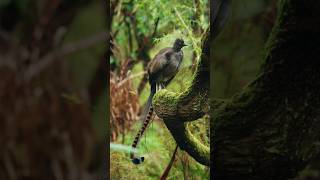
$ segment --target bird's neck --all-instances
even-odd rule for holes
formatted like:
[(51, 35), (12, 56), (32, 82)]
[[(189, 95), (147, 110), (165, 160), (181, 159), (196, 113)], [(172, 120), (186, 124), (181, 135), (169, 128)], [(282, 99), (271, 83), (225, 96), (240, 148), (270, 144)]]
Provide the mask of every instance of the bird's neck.
[(179, 52), (181, 49), (181, 48), (174, 46), (173, 45), (173, 49), (175, 52)]

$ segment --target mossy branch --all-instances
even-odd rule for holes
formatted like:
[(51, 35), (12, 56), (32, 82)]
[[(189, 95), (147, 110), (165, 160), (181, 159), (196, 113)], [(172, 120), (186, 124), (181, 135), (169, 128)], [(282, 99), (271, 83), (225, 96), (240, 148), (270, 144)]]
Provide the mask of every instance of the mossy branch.
[(201, 164), (208, 165), (210, 164), (210, 147), (203, 144), (191, 133), (188, 127), (188, 122), (199, 119), (209, 112), (209, 99), (208, 95), (209, 85), (209, 60), (210, 56), (209, 43), (209, 29), (208, 29), (203, 39), (202, 51), (201, 58), (198, 63), (196, 72), (194, 74), (191, 86), (187, 90), (180, 94), (164, 90), (159, 91), (155, 96), (153, 100), (153, 104), (156, 114), (161, 118), (162, 118), (167, 127), (170, 131), (180, 148), (185, 151)]

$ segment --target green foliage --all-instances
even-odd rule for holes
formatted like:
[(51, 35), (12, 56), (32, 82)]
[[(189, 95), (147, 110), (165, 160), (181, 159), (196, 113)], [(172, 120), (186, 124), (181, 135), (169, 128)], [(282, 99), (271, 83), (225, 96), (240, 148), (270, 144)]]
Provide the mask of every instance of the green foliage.
[(209, 116), (204, 116), (204, 117), (198, 120), (190, 122), (190, 124), (188, 126), (193, 135), (199, 140), (206, 146), (210, 147), (210, 138), (209, 134), (210, 128), (209, 130), (210, 124), (210, 120)]
[[(199, 9), (196, 8), (194, 2), (189, 0), (181, 1), (168, 1), (164, 0), (152, 1), (148, 0), (140, 1), (137, 0), (137, 3), (140, 2), (137, 6), (143, 10), (138, 16), (140, 20), (140, 28), (145, 29), (145, 24), (149, 24), (147, 29), (153, 29), (150, 26), (150, 20), (146, 17), (150, 17), (153, 19), (160, 18), (160, 24), (159, 29), (164, 29), (169, 28), (173, 31), (178, 31), (181, 37), (187, 40), (192, 46), (194, 50), (197, 54), (199, 56), (201, 52), (200, 43), (201, 38), (201, 34), (195, 34), (191, 26), (196, 24), (196, 25), (205, 30), (208, 27), (209, 23), (208, 17), (207, 17), (205, 12), (205, 8), (208, 4), (208, 2), (204, 0), (199, 0)], [(164, 37), (154, 40), (158, 42), (167, 36), (166, 34)], [(200, 18), (196, 18), (196, 14), (200, 14)]]
[[(119, 6), (118, 12), (114, 18), (115, 23), (112, 24), (113, 32), (119, 31), (116, 40), (122, 49), (125, 49), (127, 56), (134, 56), (136, 51), (129, 52), (128, 42), (130, 29), (129, 31), (126, 23), (119, 23), (123, 21), (129, 22), (130, 18), (136, 18), (137, 34), (139, 37), (143, 37), (153, 34), (155, 27), (155, 23), (159, 17), (159, 22), (157, 30), (158, 34), (162, 34), (160, 38), (154, 38), (155, 44), (163, 40), (168, 40), (168, 35), (170, 40), (177, 38), (177, 37), (185, 39), (196, 53), (197, 57), (199, 57), (201, 50), (200, 46), (202, 33), (195, 30), (198, 28), (204, 30), (209, 26), (208, 13), (208, 0), (199, 0), (196, 6), (195, 1), (187, 0), (180, 1), (176, 0), (172, 1), (160, 0), (153, 1), (149, 0), (127, 0), (122, 2)], [(127, 15), (122, 15), (119, 9), (127, 12)], [(171, 32), (175, 34), (175, 37), (170, 36)], [(134, 26), (132, 23), (130, 27)]]
[[(190, 0), (172, 0), (174, 1), (160, 0), (153, 1), (147, 0), (135, 0), (134, 2), (139, 24), (138, 25), (142, 33), (151, 33), (147, 31), (152, 30), (153, 26), (153, 20), (160, 18), (160, 29), (162, 28), (179, 29), (190, 28), (191, 24), (197, 24), (204, 29), (208, 28), (209, 23), (208, 19), (205, 15), (205, 9), (208, 4), (208, 0), (199, 0), (199, 5), (200, 9), (196, 9), (194, 2)], [(195, 16), (198, 10), (200, 15), (201, 13), (201, 18), (195, 20)], [(176, 18), (178, 14), (181, 18)], [(187, 26), (186, 28), (185, 23)]]
[[(112, 151), (110, 155), (111, 159), (111, 179), (115, 180), (120, 179), (135, 179), (139, 180), (150, 179), (159, 179), (162, 173), (169, 162), (174, 150), (175, 146), (175, 142), (172, 138), (169, 132), (165, 127), (163, 123), (156, 121), (149, 127), (145, 138), (142, 138), (139, 147), (139, 153), (145, 157), (145, 162), (139, 165), (135, 165), (130, 161), (129, 154), (121, 151)], [(192, 179), (209, 179), (209, 169), (205, 166), (198, 163), (189, 156), (184, 152), (178, 149), (178, 153), (176, 157), (177, 160), (174, 165), (169, 174), (168, 179), (183, 179), (185, 172)], [(130, 146), (135, 135), (136, 131), (132, 131), (127, 133), (124, 144)], [(134, 129), (137, 130), (140, 128), (140, 123), (137, 123)], [(118, 141), (119, 143), (123, 140), (120, 137)]]

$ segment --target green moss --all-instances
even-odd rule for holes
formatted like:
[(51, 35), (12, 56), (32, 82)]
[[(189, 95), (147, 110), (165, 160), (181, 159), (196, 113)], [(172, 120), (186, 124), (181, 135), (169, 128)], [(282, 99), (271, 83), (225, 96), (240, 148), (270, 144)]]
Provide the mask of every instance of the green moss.
[(205, 116), (195, 121), (193, 121), (189, 123), (188, 124), (189, 131), (193, 134), (194, 137), (200, 141), (205, 145), (209, 147), (210, 145), (209, 131), (210, 119), (208, 115), (205, 115)]
[[(111, 163), (110, 170), (111, 176), (113, 180), (122, 179), (149, 179), (158, 179), (166, 167), (169, 162), (174, 149), (176, 144), (169, 131), (164, 125), (161, 121), (157, 121), (152, 124), (148, 128), (145, 135), (141, 140), (138, 149), (139, 153), (145, 157), (144, 163), (137, 165), (132, 164), (129, 158), (128, 154), (120, 152), (114, 152), (114, 151), (110, 153)], [(183, 174), (193, 172), (189, 175), (191, 179), (208, 179), (209, 177), (206, 166), (201, 165), (192, 159), (187, 157), (186, 153), (182, 151), (178, 150), (178, 153), (176, 157), (177, 161), (176, 162), (170, 171), (168, 179), (183, 179)], [(124, 144), (129, 145), (131, 144), (137, 130), (141, 124), (137, 123), (134, 131), (130, 131), (126, 136)], [(184, 169), (183, 165), (186, 163), (188, 163), (188, 169)], [(114, 143), (121, 142), (121, 139)]]
[(179, 100), (179, 95), (177, 93), (171, 92), (165, 89), (163, 89), (156, 93), (153, 99), (153, 102), (154, 106), (160, 106), (164, 105), (168, 107), (166, 108), (171, 108), (176, 109), (177, 103), (178, 98)]
[[(184, 123), (176, 118), (174, 122), (170, 122), (164, 119), (173, 136), (176, 138), (177, 142), (184, 142), (183, 144), (179, 144), (180, 148), (186, 150), (190, 153), (191, 151), (191, 155), (200, 162), (208, 165), (210, 161), (210, 149), (208, 145), (209, 143), (207, 137), (207, 143), (199, 141), (200, 138), (198, 134), (191, 130), (199, 129), (201, 127), (206, 130), (210, 125), (205, 123), (201, 125), (199, 122), (206, 122), (205, 119), (209, 122), (208, 117), (207, 117), (191, 124)], [(163, 108), (168, 109), (172, 112), (175, 112), (178, 106), (178, 104), (182, 97), (186, 96), (188, 93), (185, 92), (181, 94), (175, 93), (164, 89), (158, 92), (155, 96), (153, 100), (154, 107), (157, 109)], [(191, 101), (199, 105), (203, 98), (204, 97), (195, 96)], [(172, 127), (170, 124), (172, 123), (178, 125), (179, 127)], [(201, 134), (206, 135), (207, 133), (202, 131)], [(180, 128), (176, 130), (175, 128)], [(204, 124), (206, 127), (203, 126)], [(192, 134), (195, 133), (195, 135)], [(190, 90), (192, 89), (187, 89)]]
[(195, 150), (193, 151), (197, 153), (197, 156), (201, 157), (205, 162), (210, 162), (210, 148), (211, 147), (207, 146), (200, 141), (199, 140), (199, 139), (195, 137), (188, 126), (189, 126), (189, 122), (185, 130), (186, 138), (188, 142), (189, 140), (189, 144), (193, 144), (194, 145), (193, 149)]

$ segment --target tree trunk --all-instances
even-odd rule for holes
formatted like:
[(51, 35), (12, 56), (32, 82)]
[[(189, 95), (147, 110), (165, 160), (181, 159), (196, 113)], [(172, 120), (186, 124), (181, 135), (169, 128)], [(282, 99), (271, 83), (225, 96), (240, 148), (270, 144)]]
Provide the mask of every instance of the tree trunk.
[(281, 0), (280, 5), (278, 19), (267, 44), (264, 64), (259, 75), (256, 80), (230, 99), (223, 101), (214, 99), (212, 105), (211, 136), (213, 147), (211, 151), (214, 176), (218, 179), (286, 179), (294, 177), (315, 157), (319, 155), (320, 123), (320, 64), (318, 60), (320, 55), (320, 10), (320, 2), (316, 0), (305, 1), (297, 0)]

